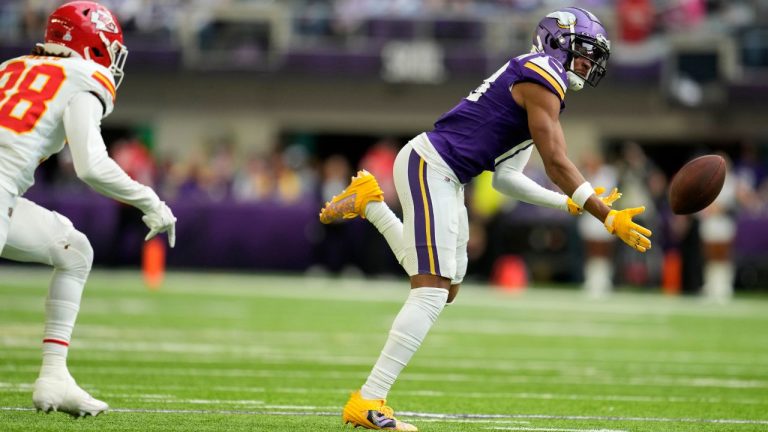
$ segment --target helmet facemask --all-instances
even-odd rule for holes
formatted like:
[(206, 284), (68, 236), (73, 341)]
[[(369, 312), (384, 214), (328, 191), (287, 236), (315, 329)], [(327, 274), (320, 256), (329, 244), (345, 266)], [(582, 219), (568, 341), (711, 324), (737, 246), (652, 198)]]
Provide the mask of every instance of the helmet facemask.
[(117, 40), (113, 40), (111, 43), (103, 33), (98, 33), (105, 46), (110, 59), (110, 65), (109, 70), (113, 75), (115, 82), (115, 88), (118, 88), (124, 77), (124, 73), (123, 69), (128, 55), (127, 47)]
[(564, 67), (569, 83), (569, 88), (573, 90), (579, 90), (583, 88), (585, 82), (595, 87), (605, 74), (610, 50), (610, 43), (606, 36), (606, 31), (596, 16), (583, 9), (570, 7), (552, 12), (539, 22), (533, 37), (533, 51), (547, 54)]
[[(565, 36), (571, 36), (571, 47), (560, 47), (569, 53), (566, 67), (570, 88), (577, 91), (583, 88), (584, 82), (588, 83), (590, 86), (595, 87), (604, 76), (606, 72), (607, 61), (610, 55), (610, 48), (607, 40), (601, 40), (589, 36), (581, 35), (564, 35)], [(590, 67), (586, 73), (577, 71), (576, 64), (577, 58), (582, 58), (588, 60)]]
[[(109, 70), (112, 74), (115, 82), (115, 89), (118, 88), (124, 77), (123, 68), (127, 59), (128, 51), (125, 45), (116, 40), (111, 41), (100, 31), (99, 36), (105, 48), (105, 50), (110, 60)], [(92, 51), (94, 56), (102, 56), (102, 54), (93, 47), (86, 47), (84, 54), (85, 59), (90, 60), (94, 60), (91, 53)]]

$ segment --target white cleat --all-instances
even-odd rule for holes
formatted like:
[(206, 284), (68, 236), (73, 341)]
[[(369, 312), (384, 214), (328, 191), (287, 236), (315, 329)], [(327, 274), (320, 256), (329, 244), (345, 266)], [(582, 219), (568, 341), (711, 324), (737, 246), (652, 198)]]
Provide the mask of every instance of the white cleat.
[(58, 411), (67, 413), (74, 417), (84, 417), (88, 415), (95, 416), (108, 410), (108, 404), (94, 398), (88, 393), (77, 385), (74, 379), (70, 376), (63, 377), (42, 377), (37, 379), (34, 386), (33, 398), (33, 402), (37, 410), (47, 413), (54, 411)]

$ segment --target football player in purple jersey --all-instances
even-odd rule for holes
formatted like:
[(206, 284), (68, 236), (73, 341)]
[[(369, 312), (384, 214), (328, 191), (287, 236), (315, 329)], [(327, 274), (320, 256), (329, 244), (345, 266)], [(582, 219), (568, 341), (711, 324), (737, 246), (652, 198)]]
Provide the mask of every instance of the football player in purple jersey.
[[(370, 429), (416, 431), (417, 427), (396, 419), (391, 408), (386, 405), (387, 394), (398, 376), (420, 345), (446, 304), (453, 301), (465, 274), (467, 265), (468, 220), (464, 199), (464, 185), (485, 170), (493, 171), (493, 186), (501, 192), (522, 201), (579, 214), (584, 209), (602, 222), (607, 230), (638, 251), (644, 252), (651, 247), (651, 231), (633, 222), (632, 218), (644, 211), (643, 207), (614, 211), (610, 206), (620, 195), (615, 189), (605, 197), (598, 196), (602, 191), (590, 185), (567, 156), (566, 143), (559, 119), (567, 90), (581, 90), (585, 84), (596, 86), (605, 74), (611, 47), (605, 28), (593, 14), (581, 8), (565, 8), (549, 14), (539, 22), (533, 36), (531, 52), (511, 59), (454, 107), (438, 119), (433, 129), (414, 138), (400, 152), (394, 164), (395, 185), (403, 210), (402, 223), (382, 201), (383, 195), (374, 176), (361, 170), (345, 190), (327, 203), (320, 213), (321, 222), (327, 223), (359, 216), (366, 218), (379, 230), (410, 277), (411, 289), (408, 299), (394, 321), (386, 343), (368, 378), (360, 390), (353, 393), (343, 410), (342, 421)], [(523, 170), (534, 147), (539, 151), (548, 176), (565, 194), (548, 190), (524, 175)]]

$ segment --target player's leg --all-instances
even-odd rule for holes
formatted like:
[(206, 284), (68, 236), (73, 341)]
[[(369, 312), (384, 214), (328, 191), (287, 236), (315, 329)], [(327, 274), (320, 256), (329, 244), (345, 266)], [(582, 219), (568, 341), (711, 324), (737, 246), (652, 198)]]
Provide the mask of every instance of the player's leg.
[(402, 265), (404, 256), (403, 245), (403, 223), (394, 213), (383, 200), (383, 193), (374, 176), (365, 170), (361, 170), (351, 180), (350, 184), (339, 194), (333, 197), (323, 208), (320, 213), (320, 221), (326, 224), (345, 219), (350, 219), (360, 216), (370, 221), (384, 237), (398, 262)]
[(384, 347), (371, 373), (360, 391), (353, 394), (344, 410), (343, 421), (373, 429), (417, 430), (413, 426), (394, 419), (392, 410), (384, 405), (386, 397), (395, 380), (421, 344), (429, 330), (445, 306), (451, 281), (456, 275), (456, 250), (459, 221), (458, 210), (458, 193), (460, 185), (445, 181), (445, 177), (432, 171), (410, 147), (406, 146), (399, 154), (395, 163), (395, 183), (404, 214), (403, 236), (404, 246), (404, 266), (411, 278), (412, 289), (403, 307), (395, 319)]
[(46, 316), (42, 351), (43, 359), (39, 377), (35, 384), (33, 402), (37, 408), (44, 411), (59, 410), (75, 416), (96, 415), (106, 410), (108, 405), (93, 398), (78, 386), (69, 373), (66, 362), (69, 344), (76, 319), (85, 283), (91, 269), (93, 251), (87, 237), (75, 229), (67, 218), (20, 197), (12, 216), (6, 245), (2, 252), (2, 257), (21, 262), (32, 262), (52, 265), (54, 269), (45, 306)]
[(405, 254), (403, 239), (403, 223), (388, 206), (384, 201), (370, 201), (365, 208), (365, 216), (384, 237), (393, 253), (397, 261), (401, 266), (404, 264)]
[(613, 276), (614, 236), (608, 233), (602, 223), (595, 218), (585, 217), (578, 219), (577, 223), (579, 233), (583, 239), (585, 251), (583, 270), (584, 274), (583, 288), (586, 294), (593, 298), (603, 298), (611, 294), (613, 290)]
[(11, 216), (14, 210), (17, 200), (16, 196), (2, 188), (0, 188), (0, 252), (2, 251), (7, 240), (8, 232), (10, 228), (10, 224)]
[(731, 257), (731, 246), (736, 234), (736, 225), (732, 218), (724, 213), (717, 213), (717, 208), (702, 216), (700, 226), (700, 234), (702, 238), (705, 262), (703, 276), (702, 293), (705, 299), (719, 303), (725, 303), (731, 300), (733, 296), (734, 267)]
[[(451, 280), (456, 273), (455, 249), (457, 244), (458, 222), (457, 190), (461, 187), (451, 182), (446, 182), (443, 176), (434, 172), (410, 146), (406, 146), (399, 154), (395, 163), (395, 185), (403, 208), (404, 224), (403, 234), (405, 255), (404, 265), (411, 279), (412, 289), (403, 309), (395, 320), (381, 358), (362, 390), (363, 397), (385, 398), (396, 376), (418, 347), (429, 329), (441, 311), (447, 298)], [(389, 366), (380, 370), (381, 364)]]
[(456, 248), (456, 275), (452, 278), (447, 301), (447, 305), (453, 304), (467, 271), (468, 263), (467, 247), (469, 239), (469, 233), (468, 212), (465, 203), (463, 188), (460, 188), (458, 199), (459, 209), (458, 215), (459, 227)]

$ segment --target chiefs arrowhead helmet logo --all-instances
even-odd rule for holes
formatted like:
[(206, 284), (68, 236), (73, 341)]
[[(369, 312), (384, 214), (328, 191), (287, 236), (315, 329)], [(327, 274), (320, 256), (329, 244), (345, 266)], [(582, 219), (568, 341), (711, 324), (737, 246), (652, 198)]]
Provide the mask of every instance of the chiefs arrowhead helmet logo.
[(98, 31), (106, 31), (112, 33), (118, 33), (118, 29), (116, 24), (112, 16), (109, 12), (101, 10), (94, 10), (91, 14), (91, 21), (95, 26)]

